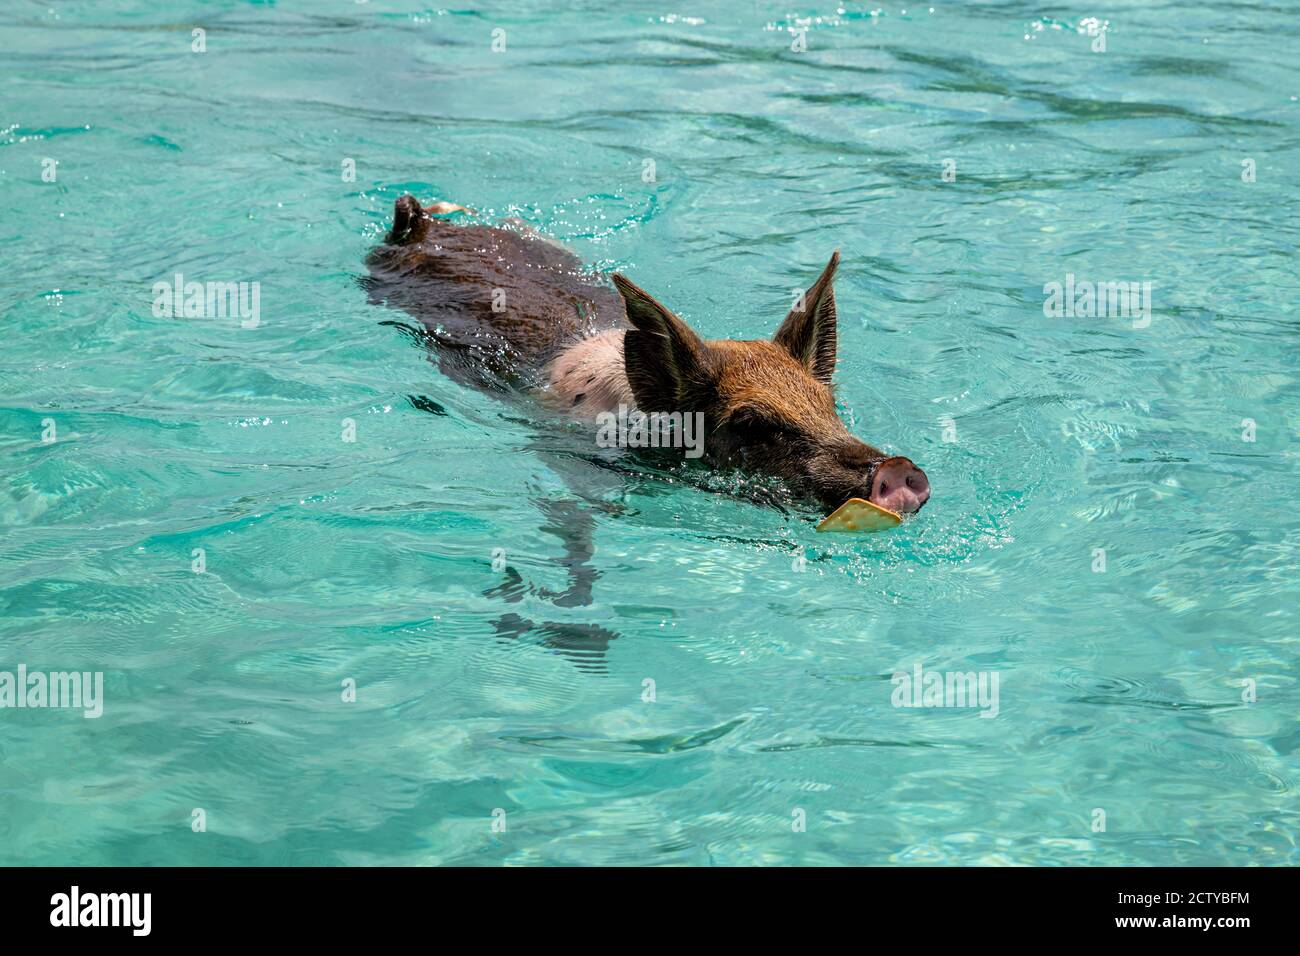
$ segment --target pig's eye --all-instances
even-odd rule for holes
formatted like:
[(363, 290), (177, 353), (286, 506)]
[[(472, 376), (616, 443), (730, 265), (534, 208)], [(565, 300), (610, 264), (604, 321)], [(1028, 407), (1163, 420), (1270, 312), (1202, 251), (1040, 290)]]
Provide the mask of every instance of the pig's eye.
[(881, 481), (879, 493), (882, 495), (886, 493), (888, 489), (888, 485), (887, 482)]
[(732, 419), (732, 426), (736, 433), (747, 441), (754, 442), (774, 441), (791, 435), (790, 429), (782, 423), (757, 414), (743, 413)]

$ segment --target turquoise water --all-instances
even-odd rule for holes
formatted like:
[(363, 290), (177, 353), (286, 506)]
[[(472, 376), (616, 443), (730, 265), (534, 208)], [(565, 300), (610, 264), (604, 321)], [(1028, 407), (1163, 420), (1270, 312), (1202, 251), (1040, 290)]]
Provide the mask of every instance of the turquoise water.
[[(1028, 5), (509, 4), (442, 10), (400, 0), (305, 3), (18, 3), (0, 11), (0, 187), (4, 352), (0, 359), (2, 669), (103, 671), (105, 712), (0, 709), (0, 862), (102, 864), (1281, 864), (1297, 862), (1297, 569), (1298, 119), (1295, 10), (1247, 3), (1052, 9)], [(403, 191), (533, 223), (601, 270), (624, 270), (711, 338), (767, 336), (835, 248), (841, 249), (839, 400), (856, 433), (925, 467), (935, 498), (897, 532), (866, 537), (816, 535), (812, 516), (590, 462), (590, 435), (542, 425), (535, 410), (453, 384), (391, 323), (407, 317), (366, 300), (363, 262)], [(178, 273), (202, 281), (260, 283), (260, 323), (155, 316), (152, 286)], [(1043, 286), (1067, 278), (1152, 282), (1151, 320), (1046, 316)], [(997, 675), (999, 710), (894, 708), (892, 674), (924, 670)], [(1081, 20), (1109, 17), (1102, 53)]]

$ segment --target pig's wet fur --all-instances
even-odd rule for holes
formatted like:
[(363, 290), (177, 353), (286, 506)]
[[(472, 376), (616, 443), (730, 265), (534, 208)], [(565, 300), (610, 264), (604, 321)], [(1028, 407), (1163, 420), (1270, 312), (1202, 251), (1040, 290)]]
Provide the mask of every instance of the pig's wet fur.
[(623, 406), (649, 412), (702, 413), (705, 421), (705, 462), (716, 467), (734, 467), (782, 479), (791, 489), (831, 510), (855, 496), (899, 512), (917, 511), (929, 497), (928, 479), (909, 459), (884, 453), (852, 436), (836, 414), (831, 384), (837, 344), (837, 318), (832, 282), (838, 263), (838, 252), (769, 341), (703, 340), (676, 315), (625, 277), (613, 276), (613, 285), (589, 270), (568, 250), (521, 223), (457, 224), (437, 214), (465, 210), (450, 203), (423, 208), (413, 196), (403, 196), (395, 205), (393, 227), (368, 259), (370, 300), (398, 308), (418, 319), (444, 373), (458, 381), (486, 389), (532, 393), (542, 404), (571, 418), (589, 420)]

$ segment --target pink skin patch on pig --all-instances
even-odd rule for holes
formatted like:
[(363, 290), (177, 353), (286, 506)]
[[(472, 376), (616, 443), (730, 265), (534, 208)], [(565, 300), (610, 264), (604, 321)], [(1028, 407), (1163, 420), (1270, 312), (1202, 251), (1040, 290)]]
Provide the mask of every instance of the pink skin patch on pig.
[(548, 383), (542, 396), (546, 404), (580, 419), (595, 419), (601, 412), (617, 412), (620, 403), (631, 409), (637, 406), (625, 372), (623, 346), (624, 330), (615, 329), (602, 332), (574, 344), (552, 361), (548, 368)]
[(892, 457), (880, 463), (873, 478), (870, 501), (879, 506), (901, 514), (916, 512), (923, 506), (931, 494), (927, 476), (908, 459), (903, 457)]

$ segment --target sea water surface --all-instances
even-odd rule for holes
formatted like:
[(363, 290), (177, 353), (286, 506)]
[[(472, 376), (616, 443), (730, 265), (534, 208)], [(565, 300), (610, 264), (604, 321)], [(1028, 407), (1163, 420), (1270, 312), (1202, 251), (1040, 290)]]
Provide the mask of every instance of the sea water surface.
[[(1296, 864), (1300, 521), (1298, 517), (1300, 22), (1286, 3), (1034, 5), (1029, 3), (499, 2), (438, 8), (419, 1), (157, 2), (9, 2), (0, 13), (0, 303), (5, 345), (0, 357), (0, 670), (103, 672), (104, 712), (0, 708), (0, 862), (7, 864)], [(591, 433), (544, 426), (536, 410), (454, 384), (363, 290), (364, 260), (406, 191), (529, 222), (601, 271), (623, 270), (709, 337), (766, 337), (838, 248), (839, 406), (857, 434), (926, 468), (935, 496), (916, 519), (878, 536), (817, 535), (814, 514), (744, 501), (745, 476), (718, 476), (708, 487), (593, 461)], [(153, 288), (183, 280), (258, 283), (258, 321), (159, 315)], [(1047, 316), (1045, 284), (1150, 281), (1150, 316)], [(894, 677), (916, 669), (997, 679), (997, 707), (896, 708)]]

